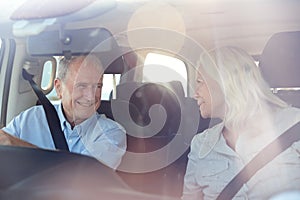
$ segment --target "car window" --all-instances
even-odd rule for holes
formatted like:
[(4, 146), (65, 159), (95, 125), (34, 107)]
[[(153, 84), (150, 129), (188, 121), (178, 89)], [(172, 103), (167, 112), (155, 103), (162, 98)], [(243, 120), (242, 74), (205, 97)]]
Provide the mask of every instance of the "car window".
[(103, 77), (103, 85), (101, 98), (102, 100), (106, 100), (115, 99), (116, 94), (115, 96), (116, 87), (120, 82), (120, 80), (121, 74), (104, 74)]
[[(180, 81), (182, 84), (186, 95), (187, 93), (187, 73), (186, 66), (183, 61), (173, 57), (160, 54), (156, 53), (148, 53), (145, 60), (144, 64), (143, 73), (143, 82), (161, 82)], [(161, 73), (156, 73), (159, 71)]]
[(54, 79), (56, 76), (57, 70), (56, 69), (57, 64), (59, 61), (59, 57), (56, 56), (52, 59), (46, 60), (44, 63), (43, 67), (43, 71), (41, 79), (41, 85), (40, 85), (47, 98), (53, 103), (59, 103), (60, 101), (57, 96), (54, 86)]
[(43, 66), (43, 70), (41, 80), (41, 88), (45, 94), (47, 94), (51, 92), (53, 90), (54, 86), (54, 79), (56, 76), (57, 60), (54, 58), (50, 58), (46, 60), (45, 59)]

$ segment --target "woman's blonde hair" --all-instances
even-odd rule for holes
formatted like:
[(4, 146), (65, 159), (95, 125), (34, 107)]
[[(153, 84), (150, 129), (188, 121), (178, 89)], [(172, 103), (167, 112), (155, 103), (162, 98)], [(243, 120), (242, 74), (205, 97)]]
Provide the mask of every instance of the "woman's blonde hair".
[(250, 118), (254, 116), (255, 113), (266, 110), (266, 106), (285, 107), (288, 105), (272, 93), (268, 85), (262, 76), (252, 57), (248, 53), (241, 49), (236, 47), (227, 46), (214, 49), (201, 55), (199, 64), (211, 78), (217, 81), (224, 93), (225, 98), (226, 110), (224, 121), (226, 124), (232, 127), (237, 127), (244, 126)]

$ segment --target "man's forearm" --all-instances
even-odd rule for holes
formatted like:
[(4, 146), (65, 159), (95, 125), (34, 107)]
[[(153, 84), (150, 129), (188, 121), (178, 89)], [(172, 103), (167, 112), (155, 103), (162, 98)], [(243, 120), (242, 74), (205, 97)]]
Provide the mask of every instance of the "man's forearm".
[(36, 148), (38, 147), (30, 143), (15, 137), (9, 134), (2, 130), (0, 130), (0, 145), (18, 146), (29, 147)]

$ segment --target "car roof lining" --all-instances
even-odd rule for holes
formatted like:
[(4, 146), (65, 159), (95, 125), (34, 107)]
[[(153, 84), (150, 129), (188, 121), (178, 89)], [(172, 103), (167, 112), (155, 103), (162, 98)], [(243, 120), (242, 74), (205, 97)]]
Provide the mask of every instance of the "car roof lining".
[(68, 1), (54, 0), (27, 0), (24, 4), (19, 7), (11, 16), (10, 18), (13, 20), (24, 20), (41, 19), (57, 17), (67, 15), (76, 12), (94, 2), (96, 0), (78, 0), (74, 1), (66, 0)]
[(10, 16), (10, 20), (26, 20), (33, 21), (46, 19), (53, 18), (57, 19), (57, 21), (65, 23), (71, 21), (79, 21), (91, 18), (97, 16), (101, 15), (106, 12), (116, 7), (116, 0), (105, 0), (101, 1), (91, 0), (63, 0), (65, 1), (57, 0), (28, 0), (14, 11)]

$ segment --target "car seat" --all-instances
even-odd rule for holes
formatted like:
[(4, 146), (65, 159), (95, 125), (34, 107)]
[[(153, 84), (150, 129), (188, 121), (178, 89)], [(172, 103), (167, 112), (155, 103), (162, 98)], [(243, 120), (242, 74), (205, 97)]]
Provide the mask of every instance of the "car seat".
[[(198, 108), (196, 102), (191, 97), (185, 97), (183, 86), (178, 80), (165, 83), (139, 82), (127, 82), (117, 86), (117, 99), (112, 101), (112, 109), (115, 120), (124, 126), (127, 132), (127, 150), (121, 164), (119, 173), (128, 185), (139, 191), (148, 193), (180, 197), (182, 190), (183, 182), (187, 161), (187, 155), (189, 151), (189, 147), (192, 137), (198, 132), (198, 124), (200, 117)], [(142, 167), (150, 163), (150, 159), (147, 153), (151, 154), (162, 149), (167, 149), (161, 154), (159, 159), (163, 162), (170, 162), (167, 166), (152, 171), (127, 173), (121, 170), (124, 165), (128, 165), (137, 168)], [(126, 156), (131, 152), (144, 155), (143, 159), (131, 159)], [(184, 147), (183, 151), (174, 160), (174, 155), (180, 147)], [(176, 145), (168, 145), (176, 139)]]
[(259, 60), (259, 66), (263, 75), (265, 79), (273, 90), (275, 94), (288, 103), (296, 107), (300, 107), (300, 46), (300, 34), (299, 30), (294, 32), (282, 32), (274, 34), (269, 40), (266, 45)]

